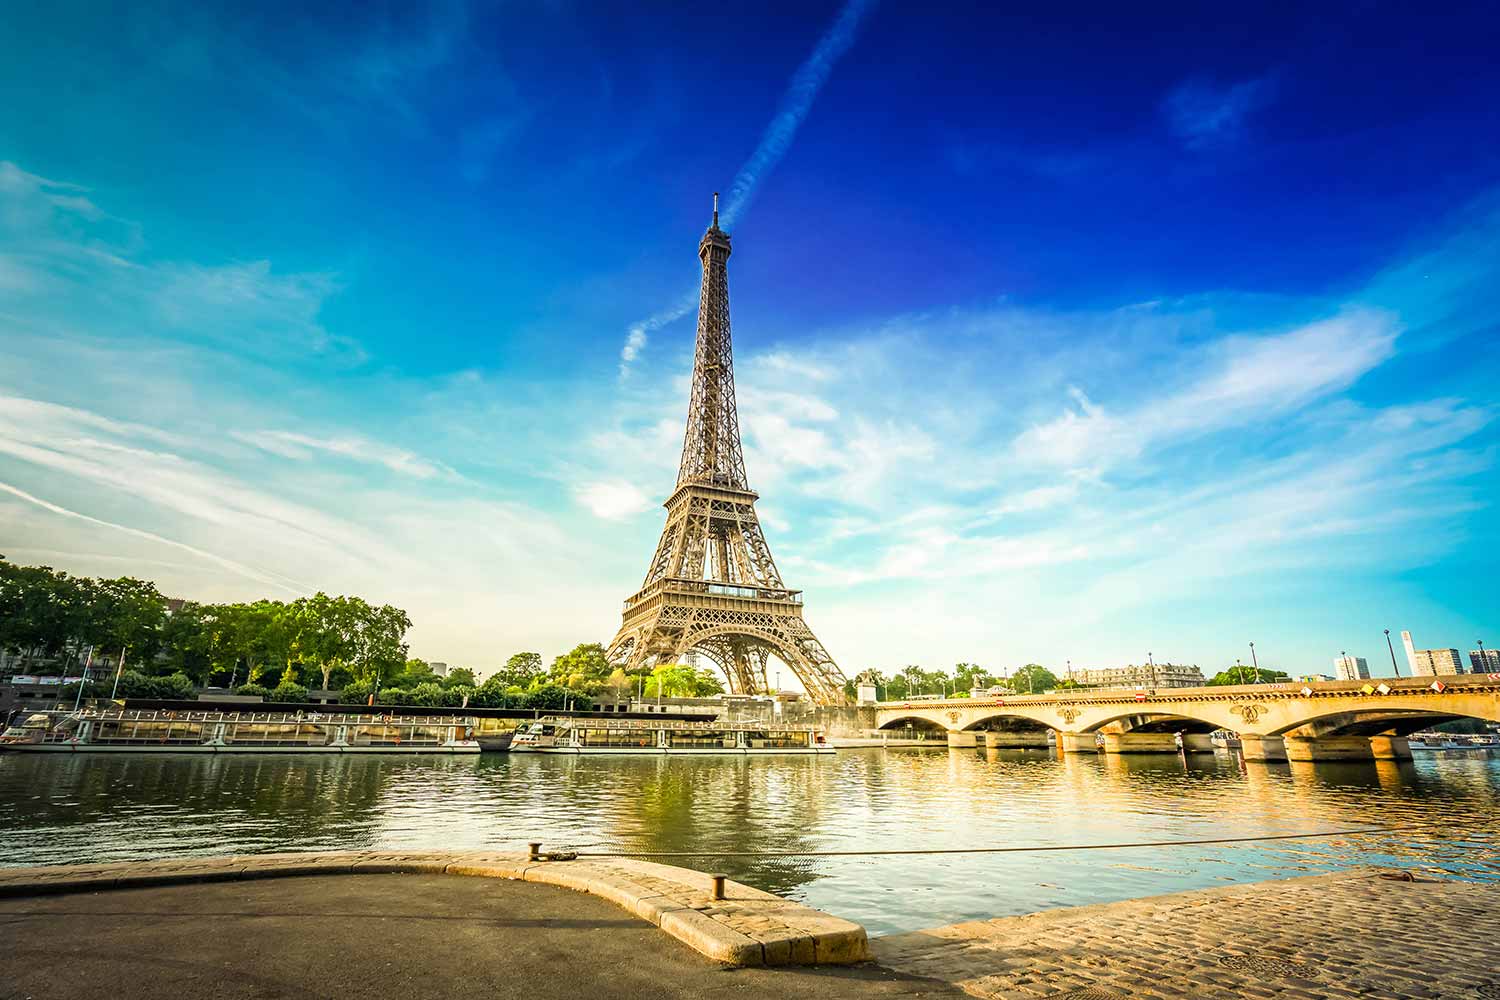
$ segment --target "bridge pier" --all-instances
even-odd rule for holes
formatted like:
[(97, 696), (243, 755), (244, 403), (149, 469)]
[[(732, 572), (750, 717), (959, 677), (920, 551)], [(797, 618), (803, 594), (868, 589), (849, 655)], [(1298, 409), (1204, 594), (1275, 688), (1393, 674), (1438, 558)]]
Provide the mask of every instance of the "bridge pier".
[(1104, 732), (1104, 752), (1109, 754), (1130, 753), (1178, 753), (1176, 733), (1136, 732), (1114, 733)]
[(1000, 731), (987, 731), (983, 735), (985, 745), (991, 748), (1020, 749), (1047, 749), (1049, 745), (1048, 733), (1044, 731), (1029, 732), (1019, 731), (1004, 732)]
[(1212, 740), (1212, 734), (1204, 733), (1182, 733), (1182, 749), (1188, 753), (1204, 752), (1211, 753), (1216, 750)]
[(978, 732), (953, 730), (947, 733), (947, 743), (950, 748), (973, 748), (979, 746), (979, 736)]
[(1096, 737), (1095, 733), (1066, 733), (1058, 732), (1057, 737), (1057, 746), (1060, 753), (1094, 753), (1098, 750)]
[(1305, 761), (1309, 762), (1355, 760), (1372, 760), (1373, 756), (1370, 736), (1343, 736), (1309, 737), (1288, 735), (1284, 737), (1287, 760), (1292, 761)]
[(1279, 762), (1288, 760), (1288, 753), (1283, 738), (1278, 736), (1265, 736), (1245, 734), (1240, 734), (1242, 760), (1249, 762)]
[(1404, 737), (1381, 735), (1369, 737), (1370, 746), (1373, 757), (1377, 760), (1412, 760), (1413, 756), (1408, 739)]

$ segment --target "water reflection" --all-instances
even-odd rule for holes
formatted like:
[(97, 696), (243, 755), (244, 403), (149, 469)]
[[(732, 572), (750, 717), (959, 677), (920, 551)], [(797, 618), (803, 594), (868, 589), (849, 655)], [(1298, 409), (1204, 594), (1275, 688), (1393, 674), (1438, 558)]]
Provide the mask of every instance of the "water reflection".
[[(1434, 869), (1474, 878), (1500, 878), (1494, 825), (1500, 798), (1500, 760), (1470, 757), (1409, 762), (1243, 764), (1229, 754), (1057, 756), (1032, 750), (938, 749), (846, 751), (833, 758), (612, 758), (486, 755), (477, 759), (339, 757), (0, 756), (0, 864), (27, 864), (219, 853), (371, 847), (418, 849), (516, 848), (529, 840), (581, 848), (704, 852), (681, 863), (714, 870), (861, 920), (878, 932), (940, 923), (1370, 863)], [(713, 852), (911, 849), (1198, 839), (1396, 824), (1443, 824), (1420, 834), (1241, 845), (1023, 854), (737, 859)]]

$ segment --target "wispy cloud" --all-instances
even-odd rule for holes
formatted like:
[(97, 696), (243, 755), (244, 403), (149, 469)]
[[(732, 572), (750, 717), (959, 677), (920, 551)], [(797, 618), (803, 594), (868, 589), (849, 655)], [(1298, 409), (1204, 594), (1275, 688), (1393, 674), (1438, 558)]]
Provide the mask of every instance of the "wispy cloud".
[(259, 583), (293, 594), (310, 590), (306, 585), (290, 586), (279, 577), (205, 550), (150, 532), (83, 514), (42, 499), (4, 482), (0, 482), (0, 491), (54, 514), (103, 527), (195, 555), (217, 566)]
[(1268, 104), (1275, 95), (1278, 80), (1273, 73), (1257, 78), (1224, 85), (1201, 79), (1185, 81), (1169, 93), (1162, 103), (1162, 111), (1172, 132), (1184, 146), (1191, 150), (1202, 151), (1234, 145), (1246, 136), (1249, 116)]
[[(724, 227), (731, 227), (748, 210), (763, 180), (782, 160), (838, 60), (854, 44), (863, 19), (876, 4), (876, 0), (847, 0), (832, 24), (819, 40), (813, 51), (794, 74), (757, 146), (733, 179), (721, 216)], [(689, 313), (696, 305), (696, 294), (690, 293), (676, 304), (630, 326), (621, 352), (620, 373), (622, 378), (647, 344), (649, 334)]]
[(422, 457), (405, 449), (355, 435), (318, 437), (299, 432), (262, 430), (253, 432), (233, 431), (233, 437), (262, 450), (299, 461), (309, 461), (318, 453), (337, 456), (358, 462), (376, 465), (401, 475), (419, 479), (445, 478), (458, 479), (460, 474), (444, 463)]
[(1077, 386), (1070, 390), (1076, 406), (1055, 419), (1028, 429), (1015, 440), (1015, 454), (1021, 461), (1085, 470), (1132, 461), (1151, 445), (1201, 436), (1220, 429), (1271, 419), (1315, 399), (1347, 388), (1357, 379), (1392, 356), (1397, 332), (1394, 318), (1387, 313), (1357, 309), (1286, 333), (1267, 336), (1232, 336), (1215, 342), (1186, 364), (1200, 367), (1180, 386), (1155, 384), (1142, 402), (1120, 413), (1112, 412), (1095, 403)]

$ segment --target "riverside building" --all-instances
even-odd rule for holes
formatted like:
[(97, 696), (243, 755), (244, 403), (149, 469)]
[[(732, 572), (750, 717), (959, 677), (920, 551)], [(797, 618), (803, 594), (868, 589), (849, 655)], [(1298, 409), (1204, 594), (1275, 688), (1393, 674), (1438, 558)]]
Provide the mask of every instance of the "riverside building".
[(1500, 673), (1500, 650), (1492, 649), (1469, 650), (1470, 663), (1473, 673)]
[(1168, 688), (1202, 686), (1207, 682), (1199, 666), (1166, 663), (1140, 665), (1130, 665), (1115, 668), (1079, 669), (1069, 671), (1067, 677), (1081, 685), (1102, 688)]
[(1366, 658), (1343, 655), (1334, 659), (1335, 673), (1336, 679), (1342, 681), (1369, 679), (1371, 675)]
[(1401, 635), (1404, 647), (1413, 676), (1457, 675), (1465, 672), (1459, 652), (1456, 648), (1415, 650), (1410, 631), (1403, 631)]

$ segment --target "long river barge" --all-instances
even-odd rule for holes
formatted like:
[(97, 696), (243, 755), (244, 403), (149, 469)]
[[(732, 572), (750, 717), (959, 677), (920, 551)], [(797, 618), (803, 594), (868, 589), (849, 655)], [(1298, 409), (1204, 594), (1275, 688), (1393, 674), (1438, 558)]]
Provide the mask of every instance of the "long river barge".
[(700, 755), (819, 755), (836, 753), (835, 748), (827, 743), (822, 733), (813, 726), (771, 723), (687, 722), (660, 720), (592, 720), (546, 717), (518, 728), (508, 750), (514, 753), (629, 755), (695, 754)]
[(27, 713), (0, 734), (0, 751), (70, 753), (89, 752), (220, 753), (301, 754), (309, 753), (400, 754), (479, 754), (481, 747), (473, 738), (473, 719), (448, 716), (399, 716), (365, 713), (303, 711), (291, 712), (149, 711), (121, 709)]

